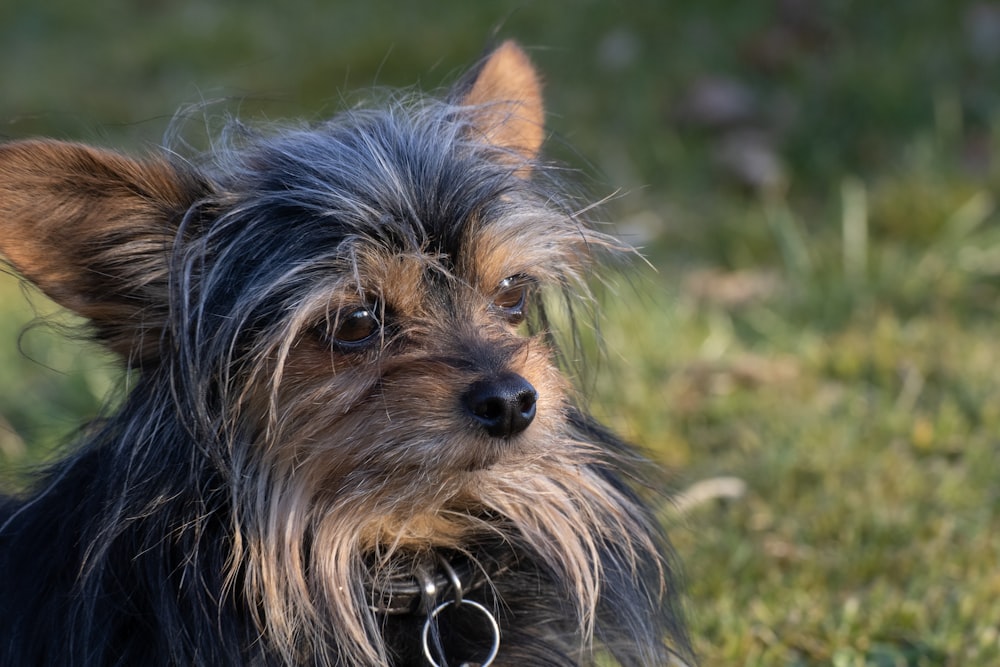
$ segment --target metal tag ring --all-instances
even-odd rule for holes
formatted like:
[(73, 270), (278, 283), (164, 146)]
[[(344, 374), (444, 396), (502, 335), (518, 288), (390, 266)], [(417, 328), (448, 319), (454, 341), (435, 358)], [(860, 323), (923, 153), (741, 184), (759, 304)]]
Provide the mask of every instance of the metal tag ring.
[(422, 631), (422, 643), (424, 655), (432, 667), (442, 667), (432, 656), (428, 642), (428, 637), (431, 625), (440, 612), (451, 605), (458, 607), (472, 607), (480, 611), (487, 619), (493, 634), (493, 641), (489, 652), (484, 661), (480, 663), (480, 667), (487, 667), (492, 664), (498, 654), (500, 642), (500, 631), (498, 623), (492, 613), (485, 606), (475, 601), (466, 599), (459, 603), (452, 599), (439, 605), (430, 613), (425, 622)]

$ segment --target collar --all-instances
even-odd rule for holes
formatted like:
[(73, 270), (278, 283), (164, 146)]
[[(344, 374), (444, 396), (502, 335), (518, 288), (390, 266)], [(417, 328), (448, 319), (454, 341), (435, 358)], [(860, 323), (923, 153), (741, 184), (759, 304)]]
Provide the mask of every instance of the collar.
[(477, 590), (512, 568), (515, 558), (514, 553), (506, 549), (499, 555), (481, 553), (475, 557), (465, 552), (434, 552), (386, 575), (374, 577), (370, 569), (365, 586), (371, 611), (387, 615), (419, 614), (426, 616), (442, 601), (453, 601), (459, 604), (465, 595)]

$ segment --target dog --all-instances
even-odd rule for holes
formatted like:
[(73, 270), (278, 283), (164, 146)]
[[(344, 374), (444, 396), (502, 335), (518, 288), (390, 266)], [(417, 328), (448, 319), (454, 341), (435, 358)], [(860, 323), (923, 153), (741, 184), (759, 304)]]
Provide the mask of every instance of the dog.
[(657, 665), (691, 660), (674, 559), (650, 505), (643, 458), (586, 413), (571, 383), (555, 322), (575, 322), (597, 263), (629, 250), (584, 222), (584, 207), (539, 154), (545, 135), (540, 77), (521, 46), (503, 41), (442, 95), (397, 94), (376, 108), (351, 108), (325, 122), (257, 131), (235, 124), (208, 154), (182, 158), (168, 149), (139, 158), (76, 143), (37, 139), (0, 145), (0, 251), (11, 269), (87, 322), (87, 334), (122, 356), (130, 387), (120, 407), (85, 427), (70, 455), (39, 472), (32, 491), (0, 503), (0, 657), (3, 665)]

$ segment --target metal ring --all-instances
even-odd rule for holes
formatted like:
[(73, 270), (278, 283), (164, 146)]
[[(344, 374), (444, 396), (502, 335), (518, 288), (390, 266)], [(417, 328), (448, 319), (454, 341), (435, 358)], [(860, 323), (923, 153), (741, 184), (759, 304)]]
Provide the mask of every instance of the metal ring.
[(439, 564), (445, 573), (452, 585), (454, 594), (453, 599), (457, 607), (461, 605), (464, 593), (461, 580), (457, 573), (448, 560), (439, 553), (437, 556)]
[[(493, 639), (490, 651), (484, 661), (480, 663), (480, 667), (487, 667), (492, 664), (498, 654), (500, 642), (500, 631), (498, 623), (492, 613), (483, 605), (473, 600), (466, 599), (462, 603), (463, 607), (473, 607), (486, 616), (493, 634)], [(432, 667), (442, 667), (431, 654), (430, 648), (428, 644), (428, 637), (431, 625), (441, 611), (453, 604), (457, 605), (456, 600), (449, 600), (436, 607), (427, 618), (424, 624), (422, 632), (422, 645), (425, 656)]]

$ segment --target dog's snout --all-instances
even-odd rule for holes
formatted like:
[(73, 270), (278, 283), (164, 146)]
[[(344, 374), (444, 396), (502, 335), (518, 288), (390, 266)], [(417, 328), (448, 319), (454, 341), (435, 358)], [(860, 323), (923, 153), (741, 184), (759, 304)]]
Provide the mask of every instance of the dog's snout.
[(529, 382), (519, 375), (512, 373), (508, 373), (496, 377), (474, 382), (463, 395), (463, 403), (466, 410), (490, 436), (497, 438), (510, 438), (522, 432), (530, 425), (536, 414), (537, 392)]

